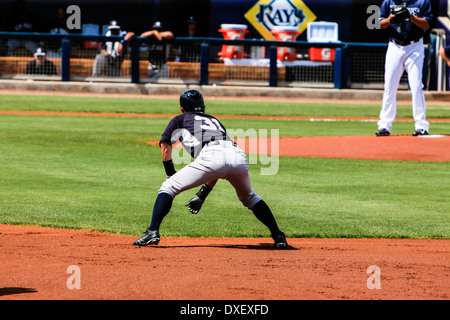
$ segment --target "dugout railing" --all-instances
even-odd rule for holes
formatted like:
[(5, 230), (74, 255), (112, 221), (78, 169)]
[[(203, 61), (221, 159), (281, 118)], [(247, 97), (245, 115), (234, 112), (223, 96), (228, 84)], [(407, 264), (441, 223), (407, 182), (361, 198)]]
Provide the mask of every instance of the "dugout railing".
[[(169, 41), (159, 42), (153, 39), (138, 37), (127, 46), (123, 59), (117, 71), (105, 70), (98, 72), (100, 63), (98, 59), (100, 44), (109, 41), (113, 42), (123, 40), (121, 36), (84, 35), (76, 34), (62, 35), (56, 34), (0, 32), (0, 79), (19, 79), (106, 82), (159, 83), (188, 83), (204, 85), (212, 84), (240, 85), (333, 88), (365, 88), (382, 89), (384, 85), (384, 62), (387, 44), (337, 42), (333, 43), (313, 43), (304, 41), (286, 42), (248, 39), (244, 40), (227, 40), (215, 38), (176, 38)], [(42, 48), (46, 53), (46, 58), (53, 63), (56, 69), (56, 74), (27, 74), (27, 64), (34, 59), (33, 55), (38, 48)], [(158, 46), (163, 47), (165, 54), (165, 63), (154, 68), (149, 62), (152, 57), (149, 50)], [(311, 48), (318, 50), (325, 48), (333, 51), (333, 61), (318, 61), (311, 58)], [(296, 61), (282, 61), (278, 59), (278, 48), (293, 48), (296, 52)], [(223, 58), (220, 54), (224, 46), (237, 47), (242, 53), (241, 59)], [(401, 88), (407, 88), (407, 80), (405, 74), (401, 81)], [(102, 63), (108, 63), (107, 58)]]

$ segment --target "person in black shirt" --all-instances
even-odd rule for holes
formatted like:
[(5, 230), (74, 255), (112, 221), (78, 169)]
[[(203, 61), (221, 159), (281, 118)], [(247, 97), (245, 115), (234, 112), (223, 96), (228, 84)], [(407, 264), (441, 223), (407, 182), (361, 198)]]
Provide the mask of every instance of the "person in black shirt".
[[(180, 62), (200, 62), (200, 42), (191, 42), (189, 43), (184, 43), (179, 46), (180, 58)], [(197, 21), (191, 16), (187, 22), (187, 31), (184, 37), (192, 38), (197, 37)]]
[(55, 64), (51, 61), (46, 59), (46, 53), (40, 48), (38, 48), (36, 52), (34, 54), (34, 60), (31, 61), (27, 63), (26, 68), (26, 74), (33, 75), (57, 75), (57, 70)]
[(141, 34), (141, 37), (152, 37), (157, 39), (161, 43), (155, 43), (147, 45), (149, 50), (148, 53), (149, 64), (148, 71), (148, 77), (151, 78), (168, 77), (168, 69), (166, 63), (168, 61), (171, 54), (172, 46), (169, 44), (163, 42), (163, 40), (169, 40), (174, 38), (174, 34), (170, 31), (163, 28), (161, 22), (157, 21), (152, 26), (151, 30), (145, 32)]

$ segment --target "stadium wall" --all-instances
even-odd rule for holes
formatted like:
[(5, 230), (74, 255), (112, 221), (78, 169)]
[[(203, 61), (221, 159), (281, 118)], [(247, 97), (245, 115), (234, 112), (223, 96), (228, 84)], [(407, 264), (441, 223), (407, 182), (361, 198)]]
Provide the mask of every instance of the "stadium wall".
[[(114, 94), (152, 96), (161, 95), (177, 96), (183, 91), (190, 88), (201, 90), (208, 97), (261, 97), (303, 99), (330, 99), (362, 101), (381, 102), (383, 92), (379, 90), (345, 89), (290, 88), (284, 88), (229, 86), (221, 86), (209, 85), (205, 86), (180, 84), (144, 84), (122, 83), (101, 83), (46, 81), (8, 80), (0, 80), (0, 90), (31, 91), (45, 93), (90, 94)], [(450, 101), (450, 92), (438, 92), (424, 91), (427, 102), (434, 101)], [(404, 90), (399, 90), (398, 95), (398, 101), (411, 101), (411, 92)]]

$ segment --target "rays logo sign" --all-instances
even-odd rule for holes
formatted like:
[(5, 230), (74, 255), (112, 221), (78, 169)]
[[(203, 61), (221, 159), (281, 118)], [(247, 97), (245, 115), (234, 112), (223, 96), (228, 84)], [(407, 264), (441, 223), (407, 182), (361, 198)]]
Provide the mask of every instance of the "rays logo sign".
[(300, 34), (306, 29), (308, 21), (309, 22), (315, 21), (316, 17), (308, 7), (300, 0), (259, 0), (244, 16), (260, 34), (267, 40), (274, 40), (275, 38), (271, 32), (273, 28), (278, 26), (287, 27), (297, 27)]

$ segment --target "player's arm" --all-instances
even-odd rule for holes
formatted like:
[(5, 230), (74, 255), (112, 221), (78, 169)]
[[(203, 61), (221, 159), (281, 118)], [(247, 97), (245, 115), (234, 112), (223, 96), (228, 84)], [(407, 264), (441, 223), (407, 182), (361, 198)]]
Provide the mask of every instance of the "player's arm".
[(172, 149), (171, 145), (166, 142), (162, 141), (161, 140), (160, 145), (162, 158), (164, 167), (167, 177), (169, 177), (176, 173), (172, 159)]
[(430, 29), (430, 25), (428, 19), (414, 16), (415, 15), (410, 15), (409, 20), (410, 18), (410, 21), (419, 27), (423, 29), (428, 30)]
[(179, 118), (175, 116), (169, 123), (162, 135), (159, 144), (161, 152), (163, 163), (167, 177), (171, 177), (172, 175), (176, 173), (172, 159), (172, 144), (179, 140), (182, 130), (176, 130), (180, 128)]
[(160, 144), (161, 149), (161, 153), (163, 161), (168, 161), (172, 160), (172, 146), (165, 142), (161, 142), (161, 146)]
[(210, 181), (205, 184), (208, 185), (211, 189), (214, 188), (214, 187), (216, 184), (218, 180), (219, 179), (215, 179), (215, 180)]
[(384, 19), (380, 20), (380, 25), (381, 29), (386, 29), (391, 23), (391, 21), (390, 21), (393, 16), (392, 13), (389, 17)]
[(391, 23), (390, 20), (393, 16), (390, 12), (389, 2), (388, 1), (384, 1), (380, 9), (380, 19), (379, 17), (380, 27), (381, 29), (385, 29), (390, 26)]
[(433, 14), (430, 2), (426, 1), (425, 1), (422, 6), (420, 11), (417, 16), (411, 14), (409, 18), (411, 22), (415, 24), (417, 26), (425, 30), (429, 30), (431, 28), (430, 23), (430, 22), (433, 18)]
[(188, 209), (191, 213), (196, 214), (199, 212), (206, 198), (212, 190), (216, 184), (217, 183), (217, 179), (216, 179), (203, 184), (202, 186), (195, 196), (188, 201), (185, 206), (189, 208)]

